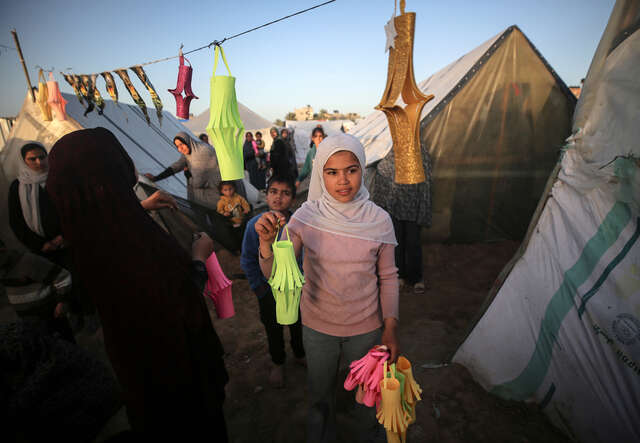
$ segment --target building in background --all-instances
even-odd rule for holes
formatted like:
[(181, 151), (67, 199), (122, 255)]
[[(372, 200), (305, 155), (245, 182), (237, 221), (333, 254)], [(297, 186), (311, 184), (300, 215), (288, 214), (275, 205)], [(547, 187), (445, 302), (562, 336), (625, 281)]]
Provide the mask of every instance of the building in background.
[(295, 120), (298, 121), (312, 120), (313, 118), (313, 108), (309, 105), (306, 106), (298, 109), (294, 109), (295, 116)]

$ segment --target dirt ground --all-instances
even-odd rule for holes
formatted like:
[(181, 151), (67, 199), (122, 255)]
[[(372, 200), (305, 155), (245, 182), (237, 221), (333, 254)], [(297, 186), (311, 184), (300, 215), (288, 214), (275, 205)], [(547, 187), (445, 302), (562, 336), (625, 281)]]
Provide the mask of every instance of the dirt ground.
[[(428, 280), (427, 292), (421, 295), (413, 294), (412, 288), (403, 288), (401, 293), (399, 338), (401, 351), (413, 364), (414, 374), (423, 391), (423, 401), (417, 404), (417, 422), (408, 428), (408, 442), (564, 442), (569, 440), (552, 426), (537, 406), (505, 401), (489, 394), (475, 382), (464, 367), (454, 364), (442, 366), (433, 369), (425, 368), (445, 364), (465, 335), (495, 278), (518, 247), (516, 242), (459, 245), (423, 244), (425, 276)], [(231, 378), (226, 390), (225, 412), (231, 441), (236, 443), (263, 442), (304, 442), (306, 406), (306, 379), (305, 368), (294, 363), (292, 358), (285, 364), (286, 386), (283, 390), (269, 387), (267, 380), (270, 364), (265, 333), (259, 318), (257, 300), (242, 275), (238, 257), (221, 249), (217, 255), (227, 276), (234, 277), (233, 292), (236, 315), (231, 319), (219, 320), (211, 309), (215, 327), (225, 347), (225, 361)], [(350, 410), (355, 403), (352, 393), (338, 388), (338, 442), (351, 442), (355, 439), (349, 434)], [(106, 425), (96, 442), (100, 441), (127, 426), (125, 413), (123, 408)], [(79, 334), (78, 343), (105, 361), (106, 357), (98, 336)], [(4, 305), (0, 311), (2, 322), (12, 319), (8, 306)], [(292, 355), (287, 343), (288, 356)]]
[[(425, 294), (414, 295), (412, 288), (403, 288), (401, 294), (399, 339), (402, 353), (412, 362), (415, 376), (423, 390), (423, 401), (417, 405), (417, 422), (408, 429), (408, 442), (563, 442), (569, 440), (552, 426), (537, 406), (505, 401), (489, 394), (475, 382), (464, 367), (454, 364), (434, 369), (422, 368), (446, 362), (464, 336), (494, 280), (518, 247), (516, 242), (460, 245), (423, 244), (425, 273), (430, 284)], [(227, 355), (225, 360), (231, 377), (227, 390), (225, 410), (232, 442), (304, 442), (305, 401), (306, 381), (304, 368), (294, 363), (292, 357), (286, 364), (286, 389), (274, 389), (268, 385), (267, 378), (270, 361), (263, 327), (259, 321), (257, 301), (246, 280), (236, 279), (233, 288), (236, 317), (224, 320), (214, 320), (215, 326), (224, 344)], [(355, 404), (353, 394), (340, 388), (338, 394), (339, 442), (354, 441), (346, 430), (349, 424), (349, 408)], [(219, 256), (226, 275), (241, 273), (238, 259), (221, 250)], [(287, 343), (288, 356), (292, 355)]]

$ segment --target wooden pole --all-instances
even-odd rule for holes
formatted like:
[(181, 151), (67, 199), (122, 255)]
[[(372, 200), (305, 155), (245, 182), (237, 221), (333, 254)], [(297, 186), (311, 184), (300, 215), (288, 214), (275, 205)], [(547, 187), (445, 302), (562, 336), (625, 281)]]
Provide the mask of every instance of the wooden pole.
[(21, 49), (16, 30), (15, 29), (11, 31), (15, 44), (24, 72), (27, 82), (29, 91), (31, 95), (32, 101), (34, 102), (36, 101), (35, 96), (28, 72)]

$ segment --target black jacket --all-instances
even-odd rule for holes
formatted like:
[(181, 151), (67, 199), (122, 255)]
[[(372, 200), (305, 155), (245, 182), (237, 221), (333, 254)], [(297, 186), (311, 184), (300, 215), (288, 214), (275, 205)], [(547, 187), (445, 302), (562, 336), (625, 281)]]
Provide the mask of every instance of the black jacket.
[(12, 229), (17, 238), (29, 249), (34, 252), (42, 255), (41, 249), (46, 242), (61, 234), (61, 229), (56, 210), (45, 189), (40, 188), (39, 202), (41, 222), (45, 233), (45, 237), (43, 237), (29, 228), (24, 218), (18, 192), (19, 181), (17, 179), (12, 182), (9, 192), (9, 202), (8, 206), (9, 216), (9, 222)]

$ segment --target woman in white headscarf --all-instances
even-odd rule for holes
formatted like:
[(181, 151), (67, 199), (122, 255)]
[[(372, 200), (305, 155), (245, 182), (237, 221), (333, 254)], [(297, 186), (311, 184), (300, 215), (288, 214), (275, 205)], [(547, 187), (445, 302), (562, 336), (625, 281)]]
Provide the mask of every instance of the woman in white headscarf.
[(9, 192), (9, 220), (11, 228), (16, 236), (28, 249), (53, 261), (63, 267), (67, 268), (62, 251), (65, 246), (55, 209), (45, 189), (45, 184), (48, 173), (48, 155), (44, 146), (36, 142), (28, 142), (21, 148), (22, 164), (17, 179), (12, 182)]
[[(318, 147), (313, 167), (308, 200), (293, 215), (287, 226), (297, 256), (304, 245), (304, 259), (303, 264), (305, 283), (302, 289), (301, 310), (303, 329), (303, 342), (307, 358), (309, 391), (311, 403), (307, 424), (307, 441), (331, 442), (336, 440), (335, 395), (339, 361), (350, 362), (361, 358), (375, 345), (384, 344), (389, 349), (391, 361), (395, 360), (398, 353), (396, 330), (398, 322), (398, 278), (394, 255), (396, 241), (391, 219), (385, 211), (369, 200), (369, 194), (363, 183), (363, 173), (366, 163), (363, 145), (354, 137), (346, 133), (326, 138)], [(278, 228), (285, 220), (283, 213), (268, 212), (254, 225), (260, 239), (260, 263), (266, 278), (270, 275), (273, 259), (271, 248)], [(371, 409), (358, 405), (360, 431), (357, 435), (363, 437), (376, 428), (375, 418)]]

